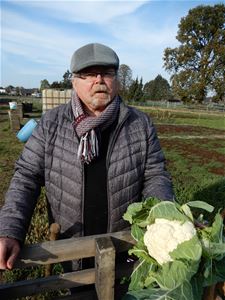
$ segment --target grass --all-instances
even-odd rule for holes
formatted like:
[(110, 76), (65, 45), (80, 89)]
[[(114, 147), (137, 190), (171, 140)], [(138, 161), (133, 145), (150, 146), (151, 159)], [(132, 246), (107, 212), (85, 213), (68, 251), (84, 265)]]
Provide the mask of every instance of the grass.
[[(11, 178), (13, 174), (15, 163), (19, 156), (23, 148), (24, 144), (19, 141), (16, 137), (16, 133), (11, 131), (10, 125), (7, 116), (7, 111), (0, 106), (0, 179), (0, 207), (4, 201), (4, 197), (10, 183)], [(48, 229), (49, 227), (47, 213), (44, 188), (43, 189), (36, 206), (26, 238), (25, 243), (30, 244), (36, 243), (48, 240)], [(2, 274), (1, 279), (4, 282), (10, 282), (43, 277), (45, 272), (45, 268), (38, 266), (39, 267), (26, 268), (22, 270), (16, 269), (10, 271), (6, 271)], [(39, 300), (50, 299), (53, 297), (60, 296), (66, 293), (66, 291), (53, 291), (55, 292), (45, 293), (35, 296), (23, 298), (26, 300)], [(40, 117), (41, 113), (39, 105), (35, 106), (31, 114), (27, 115), (23, 120), (23, 124), (26, 123), (29, 118), (35, 118)], [(55, 264), (53, 271), (54, 275), (62, 273), (62, 268), (60, 264)]]
[(17, 158), (18, 158), (23, 146), (17, 139), (14, 133), (11, 132), (8, 121), (3, 121), (5, 122), (0, 122), (0, 178), (1, 176), (0, 185), (0, 205), (3, 201), (4, 197), (4, 195), (8, 187), (11, 176), (12, 178), (13, 173), (14, 165)]
[[(225, 135), (225, 129), (223, 126), (224, 115), (205, 115), (200, 117), (196, 114), (179, 112), (164, 113), (155, 111), (147, 109), (152, 116), (156, 125), (161, 144), (167, 160), (167, 167), (173, 179), (174, 189), (177, 201), (183, 203), (193, 200), (203, 200), (215, 206), (215, 211), (225, 206), (225, 141), (221, 138), (215, 138), (216, 135)], [(0, 201), (3, 203), (4, 194), (8, 187), (13, 171), (14, 164), (20, 153), (23, 147), (22, 143), (18, 141), (14, 133), (11, 132), (7, 118), (0, 114), (0, 174), (1, 178), (0, 185)], [(48, 239), (48, 224), (44, 190), (43, 190), (35, 211), (28, 234), (27, 233), (26, 243), (36, 243)], [(4, 281), (11, 281), (44, 276), (44, 268), (37, 268), (9, 271), (4, 272)], [(44, 294), (30, 298), (26, 296), (26, 299), (51, 299), (51, 296), (56, 296), (56, 291), (52, 294)], [(26, 122), (29, 117), (40, 117), (41, 113), (40, 107), (34, 107), (34, 112), (23, 121)], [(60, 265), (55, 265), (54, 274), (62, 272)], [(192, 138), (186, 139), (188, 134)], [(186, 126), (181, 125), (186, 124)]]
[(213, 128), (218, 129), (224, 130), (225, 128), (225, 120), (224, 116), (220, 116), (216, 118), (214, 117), (208, 118), (204, 116), (199, 115), (198, 117), (188, 118), (183, 118), (179, 116), (174, 116), (171, 121), (171, 123), (176, 124), (185, 124), (198, 126), (203, 127)]
[[(196, 200), (202, 200), (212, 204), (215, 208), (215, 213), (221, 208), (225, 208), (225, 155), (224, 140), (220, 139), (211, 139), (206, 136), (203, 139), (195, 138), (193, 128), (191, 128), (193, 138), (187, 140), (185, 139), (174, 137), (174, 131), (169, 139), (162, 136), (160, 139), (168, 164), (168, 169), (173, 179), (174, 189), (177, 201), (181, 203)], [(206, 219), (212, 218), (214, 214), (211, 215), (205, 214)], [(159, 128), (161, 134), (164, 127)], [(199, 129), (196, 134), (199, 135)], [(204, 131), (205, 127), (201, 129)], [(175, 126), (174, 129), (179, 127)]]
[(204, 127), (218, 129), (225, 130), (225, 113), (210, 113), (198, 111), (192, 111), (187, 110), (187, 111), (176, 109), (166, 109), (151, 107), (140, 107), (140, 109), (150, 114), (157, 123), (167, 123), (171, 124), (184, 125), (184, 124)]

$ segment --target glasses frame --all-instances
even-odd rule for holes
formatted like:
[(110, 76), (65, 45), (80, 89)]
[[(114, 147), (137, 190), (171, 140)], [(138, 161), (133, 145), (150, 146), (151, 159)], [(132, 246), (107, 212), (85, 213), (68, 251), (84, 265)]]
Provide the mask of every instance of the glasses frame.
[(84, 80), (88, 80), (92, 81), (96, 80), (97, 76), (99, 75), (105, 80), (113, 80), (117, 76), (117, 72), (115, 71), (94, 71), (90, 72), (84, 72), (74, 73), (74, 77), (79, 78)]

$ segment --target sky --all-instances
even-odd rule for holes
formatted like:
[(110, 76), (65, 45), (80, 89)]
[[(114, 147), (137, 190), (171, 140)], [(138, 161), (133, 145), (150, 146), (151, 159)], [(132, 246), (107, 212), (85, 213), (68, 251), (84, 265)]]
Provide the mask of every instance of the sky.
[(1, 28), (0, 61), (1, 65), (0, 86), (5, 87), (9, 85), (20, 86), (27, 88), (39, 88), (41, 80), (46, 79), (51, 83), (55, 81), (61, 81), (65, 72), (70, 68), (70, 60), (75, 50), (89, 43), (102, 43), (114, 49), (120, 58), (120, 64), (125, 64), (131, 67), (133, 78), (143, 78), (143, 84), (153, 79), (159, 74), (169, 81), (170, 75), (163, 67), (163, 54), (166, 47), (173, 48), (179, 46), (176, 36), (181, 18), (186, 16), (189, 10), (199, 5), (214, 5), (224, 1), (199, 0), (191, 1), (179, 0), (175, 1), (169, 0), (133, 1), (109, 0), (93, 1), (69, 0), (65, 1), (53, 0), (44, 0), (40, 1), (26, 0), (0, 0), (1, 8)]

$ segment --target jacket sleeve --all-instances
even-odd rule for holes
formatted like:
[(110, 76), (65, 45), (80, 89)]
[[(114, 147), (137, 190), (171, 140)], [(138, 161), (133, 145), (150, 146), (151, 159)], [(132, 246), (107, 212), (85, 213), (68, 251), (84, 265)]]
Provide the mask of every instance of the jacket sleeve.
[(30, 222), (42, 185), (44, 185), (44, 154), (45, 144), (44, 131), (42, 125), (42, 119), (34, 130), (32, 135), (25, 145), (23, 151), (15, 165), (15, 172), (6, 195), (4, 204), (0, 212), (0, 236), (6, 236), (14, 238), (22, 242), (24, 241)]
[(145, 167), (142, 194), (144, 199), (150, 197), (154, 197), (158, 198), (162, 200), (173, 200), (174, 197), (171, 178), (165, 167), (165, 157), (161, 148), (159, 140), (157, 136), (156, 129), (151, 120), (147, 116), (147, 150)]

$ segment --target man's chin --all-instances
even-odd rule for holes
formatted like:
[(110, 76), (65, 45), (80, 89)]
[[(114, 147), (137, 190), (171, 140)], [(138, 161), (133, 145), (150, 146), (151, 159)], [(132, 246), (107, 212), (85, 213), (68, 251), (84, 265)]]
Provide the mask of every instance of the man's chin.
[(108, 95), (106, 96), (101, 95), (97, 97), (94, 97), (93, 102), (94, 106), (97, 107), (106, 107), (111, 101), (110, 95), (109, 97)]

